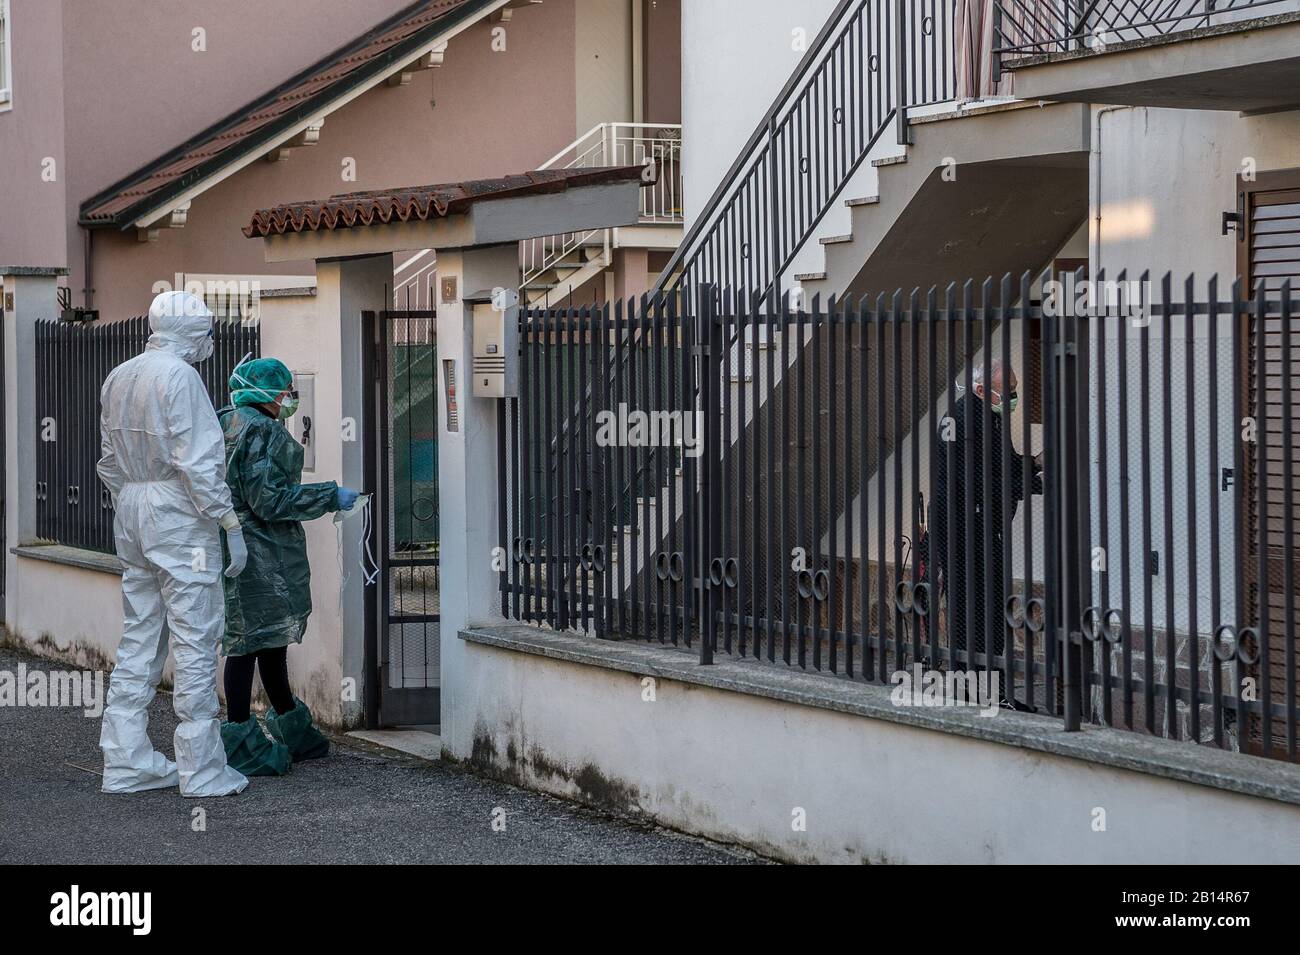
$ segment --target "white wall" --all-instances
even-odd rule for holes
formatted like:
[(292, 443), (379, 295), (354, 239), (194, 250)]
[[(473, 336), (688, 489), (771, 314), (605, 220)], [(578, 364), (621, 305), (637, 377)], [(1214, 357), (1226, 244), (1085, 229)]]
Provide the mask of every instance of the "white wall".
[[(1142, 108), (1094, 107), (1090, 231), (1091, 274), (1103, 268), (1110, 279), (1126, 268), (1131, 279), (1149, 269), (1156, 297), (1165, 271), (1172, 272), (1172, 299), (1182, 301), (1185, 277), (1195, 274), (1194, 295), (1204, 301), (1210, 276), (1218, 275), (1220, 300), (1227, 300), (1238, 267), (1235, 235), (1221, 236), (1221, 213), (1236, 208), (1236, 176), (1252, 165), (1258, 172), (1300, 167), (1300, 111), (1245, 117), (1229, 112)], [(1199, 631), (1205, 633), (1236, 615), (1229, 595), (1217, 622), (1210, 618), (1210, 496), (1217, 495), (1220, 508), (1220, 578), (1230, 582), (1236, 555), (1231, 509), (1234, 490), (1221, 491), (1219, 467), (1230, 467), (1239, 432), (1232, 419), (1231, 318), (1221, 317), (1217, 337), (1219, 368), (1218, 465), (1209, 461), (1208, 370), (1210, 330), (1208, 320), (1198, 318), (1193, 327), (1194, 373), (1199, 395), (1190, 413), (1186, 405), (1183, 317), (1174, 315), (1171, 332), (1172, 443), (1174, 532), (1172, 546), (1163, 539), (1163, 517), (1166, 498), (1159, 485), (1165, 442), (1158, 401), (1162, 386), (1160, 359), (1165, 342), (1158, 320), (1150, 329), (1151, 415), (1144, 415), (1138, 400), (1142, 362), (1137, 327), (1128, 327), (1128, 409), (1119, 408), (1114, 323), (1108, 327), (1108, 489), (1111, 536), (1111, 605), (1119, 606), (1119, 529), (1127, 529), (1133, 573), (1130, 613), (1138, 622), (1145, 611), (1142, 595), (1141, 522), (1145, 513), (1152, 521), (1152, 548), (1160, 552), (1160, 574), (1153, 578), (1152, 618), (1156, 628), (1167, 625), (1164, 594), (1166, 574), (1174, 574), (1175, 626), (1185, 629), (1193, 576), (1186, 560), (1194, 527), (1198, 553), (1196, 582)], [(1128, 516), (1120, 510), (1118, 464), (1120, 413), (1127, 414), (1133, 479), (1144, 452), (1152, 459), (1153, 492), (1144, 498), (1135, 482)], [(1198, 500), (1194, 515), (1188, 505), (1188, 480), (1195, 480)], [(1139, 428), (1144, 417), (1150, 419), (1151, 439), (1144, 446)], [(1188, 465), (1188, 437), (1195, 437), (1197, 466)], [(1094, 413), (1094, 436), (1099, 422)]]
[(835, 0), (687, 0), (682, 6), (683, 191), (688, 229), (800, 60), (806, 48), (794, 49), (794, 30), (803, 30), (806, 44), (810, 44), (835, 6)]
[[(443, 744), (454, 755), (494, 769), (521, 784), (643, 815), (671, 827), (754, 848), (787, 860), (852, 863), (1203, 863), (1300, 861), (1300, 808), (1011, 746), (854, 715), (659, 679), (653, 701), (645, 700), (642, 676), (465, 642), (457, 695), (444, 705)], [(1093, 809), (1105, 807), (1107, 831), (1093, 832)], [(806, 831), (793, 830), (794, 809), (806, 811)]]
[[(360, 574), (357, 551), (343, 548), (340, 531), (328, 516), (304, 524), (312, 579), (312, 611), (302, 643), (289, 649), (290, 678), (296, 693), (323, 719), (335, 724), (345, 722), (340, 690), (344, 676), (361, 679), (360, 671), (344, 672), (343, 657), (345, 643), (353, 641), (360, 645), (361, 633), (348, 634), (342, 606), (343, 578)], [(302, 482), (340, 481), (342, 445), (339, 426), (342, 402), (337, 332), (319, 320), (315, 295), (263, 298), (260, 303), (262, 356), (280, 358), (295, 374), (315, 374), (314, 416), (316, 469), (303, 472)], [(355, 719), (360, 711), (350, 711), (347, 715)]]

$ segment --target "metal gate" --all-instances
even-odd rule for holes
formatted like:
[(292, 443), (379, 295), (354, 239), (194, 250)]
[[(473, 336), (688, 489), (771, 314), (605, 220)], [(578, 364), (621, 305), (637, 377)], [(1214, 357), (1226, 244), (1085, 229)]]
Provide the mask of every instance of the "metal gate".
[(393, 310), (376, 313), (373, 330), (376, 393), (370, 433), (374, 438), (375, 512), (379, 562), (377, 624), (372, 676), (378, 703), (373, 719), (380, 725), (439, 724), (440, 690), (439, 514), (437, 429), (438, 425), (436, 314), (433, 310)]

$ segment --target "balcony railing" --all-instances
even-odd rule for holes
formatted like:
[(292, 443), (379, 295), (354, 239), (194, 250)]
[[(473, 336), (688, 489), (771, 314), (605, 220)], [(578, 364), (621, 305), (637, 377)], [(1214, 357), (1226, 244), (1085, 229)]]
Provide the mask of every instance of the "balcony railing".
[[(639, 224), (682, 224), (681, 195), (681, 126), (671, 124), (603, 123), (594, 127), (538, 168), (581, 168), (654, 164), (657, 182), (641, 191)], [(607, 265), (612, 236), (610, 229), (598, 229), (538, 238), (521, 243), (521, 264), (524, 285), (568, 258), (581, 246), (602, 242)]]
[(994, 57), (1000, 61), (1029, 56), (1089, 50), (1100, 52), (1114, 44), (1158, 38), (1172, 34), (1300, 9), (1295, 0), (995, 0), (994, 15)]

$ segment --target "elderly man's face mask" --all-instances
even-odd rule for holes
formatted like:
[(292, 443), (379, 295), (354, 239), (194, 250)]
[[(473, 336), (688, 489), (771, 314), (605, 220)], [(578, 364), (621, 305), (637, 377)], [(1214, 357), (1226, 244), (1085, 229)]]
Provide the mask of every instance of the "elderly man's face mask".
[[(1001, 393), (995, 390), (990, 393), (990, 410), (996, 414), (1002, 414), (1004, 406)], [(1018, 403), (1018, 395), (1015, 390), (1012, 390), (1008, 397), (1007, 406), (1009, 410), (1008, 413), (1014, 413)]]
[[(1002, 414), (1004, 410), (1003, 394), (996, 389), (984, 389), (982, 386), (976, 390), (979, 397), (989, 402), (991, 412), (995, 414)], [(1018, 403), (1018, 395), (1014, 386), (1007, 398), (1005, 407), (1009, 408), (1009, 413), (1014, 413)]]

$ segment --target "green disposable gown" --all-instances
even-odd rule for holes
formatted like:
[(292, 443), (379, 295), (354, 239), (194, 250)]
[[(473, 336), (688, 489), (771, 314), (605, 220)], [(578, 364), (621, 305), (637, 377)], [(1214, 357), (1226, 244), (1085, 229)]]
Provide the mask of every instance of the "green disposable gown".
[(224, 430), (228, 482), (249, 555), (246, 569), (236, 578), (223, 577), (226, 615), (223, 655), (239, 656), (300, 642), (311, 610), (310, 571), (301, 521), (315, 519), (337, 509), (338, 485), (334, 482), (300, 484), (304, 451), (282, 423), (254, 407), (224, 408), (217, 414)]

